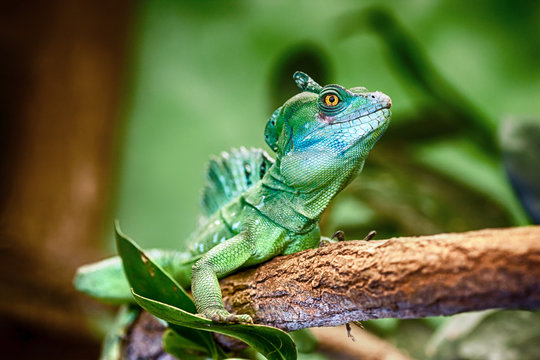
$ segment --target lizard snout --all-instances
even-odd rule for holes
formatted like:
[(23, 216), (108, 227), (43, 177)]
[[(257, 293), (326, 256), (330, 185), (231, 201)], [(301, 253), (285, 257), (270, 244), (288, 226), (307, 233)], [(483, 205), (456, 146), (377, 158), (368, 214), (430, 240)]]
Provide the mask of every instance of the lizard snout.
[(392, 106), (392, 102), (390, 97), (382, 92), (377, 91), (375, 92), (370, 93), (369, 97), (375, 102), (382, 105), (385, 108), (389, 108)]

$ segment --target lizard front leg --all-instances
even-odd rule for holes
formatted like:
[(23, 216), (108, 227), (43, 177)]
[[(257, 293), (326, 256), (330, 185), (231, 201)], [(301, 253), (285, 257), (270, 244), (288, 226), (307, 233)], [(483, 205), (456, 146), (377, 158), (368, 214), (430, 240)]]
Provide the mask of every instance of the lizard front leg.
[(222, 276), (235, 270), (243, 264), (254, 254), (255, 248), (254, 242), (250, 240), (249, 236), (247, 232), (242, 232), (232, 238), (213, 248), (204, 255), (194, 265), (192, 269), (192, 293), (194, 298), (198, 313), (216, 322), (252, 322), (250, 315), (235, 315), (230, 313), (224, 308), (221, 290), (219, 286), (218, 277)]

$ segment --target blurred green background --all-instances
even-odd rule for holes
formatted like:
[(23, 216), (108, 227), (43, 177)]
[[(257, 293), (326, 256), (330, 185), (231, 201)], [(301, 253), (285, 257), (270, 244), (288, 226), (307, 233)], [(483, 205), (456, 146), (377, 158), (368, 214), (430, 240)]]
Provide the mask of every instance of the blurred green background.
[(161, 0), (140, 3), (136, 20), (130, 96), (127, 105), (124, 146), (118, 192), (118, 209), (115, 213), (125, 230), (146, 246), (182, 247), (184, 240), (197, 224), (199, 196), (207, 157), (232, 147), (245, 146), (266, 147), (263, 137), (264, 126), (272, 111), (297, 92), (291, 77), (295, 70), (304, 70), (321, 83), (338, 83), (348, 87), (363, 86), (389, 94), (393, 100), (393, 123), (367, 163), (365, 172), (349, 191), (339, 197), (324, 225), (327, 234), (344, 227), (354, 239), (372, 228), (389, 235), (421, 234), (523, 224), (528, 221), (505, 176), (497, 143), (497, 129), (504, 117), (538, 116), (538, 95), (540, 91), (540, 7), (538, 3), (480, 1), (476, 2), (381, 1), (274, 1), (186, 2)]

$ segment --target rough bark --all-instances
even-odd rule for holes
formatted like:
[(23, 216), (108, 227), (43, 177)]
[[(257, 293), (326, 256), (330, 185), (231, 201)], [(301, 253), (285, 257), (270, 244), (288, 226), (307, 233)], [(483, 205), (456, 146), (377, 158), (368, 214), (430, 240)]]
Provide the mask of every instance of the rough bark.
[(493, 308), (540, 308), (540, 226), (506, 229), (490, 229), (465, 233), (401, 238), (376, 241), (350, 241), (337, 243), (291, 255), (276, 258), (258, 267), (224, 278), (221, 283), (226, 306), (238, 313), (247, 313), (253, 316), (255, 322), (278, 327), (288, 331), (309, 327), (334, 326), (354, 321), (389, 317), (400, 318), (417, 318)]

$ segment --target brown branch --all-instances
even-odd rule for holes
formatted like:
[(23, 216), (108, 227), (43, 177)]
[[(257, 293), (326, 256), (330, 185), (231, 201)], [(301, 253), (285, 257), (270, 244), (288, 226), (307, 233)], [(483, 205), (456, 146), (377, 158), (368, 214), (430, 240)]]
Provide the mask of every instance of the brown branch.
[(505, 229), (492, 229), (456, 234), (442, 234), (431, 236), (394, 238), (380, 241), (353, 241), (343, 242), (287, 256), (278, 257), (258, 267), (224, 278), (221, 283), (226, 306), (238, 313), (250, 313), (256, 322), (278, 327), (289, 331), (309, 327), (334, 326), (354, 321), (388, 317), (409, 318), (454, 314), (460, 312), (494, 308), (540, 308), (540, 226)]

